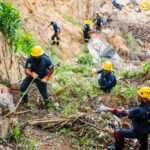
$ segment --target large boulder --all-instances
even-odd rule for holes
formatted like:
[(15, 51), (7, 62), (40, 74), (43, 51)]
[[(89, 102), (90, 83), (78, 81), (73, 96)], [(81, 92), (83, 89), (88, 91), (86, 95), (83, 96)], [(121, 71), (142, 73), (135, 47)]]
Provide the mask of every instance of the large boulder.
[(9, 93), (1, 93), (0, 96), (0, 108), (4, 108), (3, 107), (7, 109), (12, 112), (14, 110), (15, 106), (13, 102), (13, 96)]

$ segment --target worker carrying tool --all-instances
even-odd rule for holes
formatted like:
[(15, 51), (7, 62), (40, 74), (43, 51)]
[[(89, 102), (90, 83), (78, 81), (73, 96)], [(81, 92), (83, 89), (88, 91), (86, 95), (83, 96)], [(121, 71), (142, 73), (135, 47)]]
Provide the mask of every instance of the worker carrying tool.
[(99, 85), (101, 90), (106, 93), (110, 93), (112, 89), (116, 84), (116, 78), (112, 71), (112, 69), (113, 67), (111, 62), (108, 61), (103, 64), (103, 69), (99, 70), (98, 70), (94, 68), (93, 70), (93, 74), (101, 74), (101, 76), (99, 80), (98, 81)]
[[(51, 102), (50, 98), (50, 94), (48, 92), (47, 87), (47, 83), (54, 71), (54, 67), (51, 61), (48, 56), (44, 54), (44, 52), (40, 46), (35, 46), (32, 48), (31, 55), (27, 60), (25, 66), (25, 73), (27, 76), (23, 81), (20, 87), (20, 92), (21, 90), (22, 96), (26, 91), (28, 87), (29, 87), (33, 80), (37, 87), (44, 100), (45, 106), (48, 107), (48, 106)], [(23, 105), (28, 103), (28, 94), (26, 93), (22, 100)]]
[(87, 43), (90, 39), (90, 33), (91, 29), (90, 26), (92, 23), (92, 19), (91, 21), (90, 19), (86, 21), (83, 29), (84, 42)]
[(121, 109), (117, 109), (104, 106), (100, 106), (97, 110), (97, 112), (103, 112), (101, 111), (107, 112), (111, 112), (116, 115), (120, 117), (128, 116), (131, 120), (132, 119), (133, 128), (127, 129), (122, 129), (115, 131), (114, 135), (115, 139), (115, 146), (109, 146), (108, 149), (111, 150), (122, 150), (124, 146), (124, 138), (128, 138), (137, 139), (139, 140), (140, 146), (139, 150), (148, 150), (148, 136), (150, 132), (150, 87), (142, 87), (137, 91), (138, 97), (138, 101), (140, 104), (127, 110)]
[[(51, 38), (52, 42), (52, 45), (56, 45), (54, 44), (59, 45), (60, 38), (59, 34), (60, 36), (60, 28), (56, 22), (52, 21), (51, 20), (50, 26), (53, 26), (54, 33)], [(55, 41), (55, 39), (56, 39), (56, 40)]]

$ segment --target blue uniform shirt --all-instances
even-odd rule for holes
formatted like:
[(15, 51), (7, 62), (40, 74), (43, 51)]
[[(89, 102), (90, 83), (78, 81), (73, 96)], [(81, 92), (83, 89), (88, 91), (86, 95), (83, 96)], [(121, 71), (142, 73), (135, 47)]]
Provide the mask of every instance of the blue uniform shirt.
[(115, 80), (115, 77), (111, 71), (110, 74), (105, 74), (105, 73), (104, 69), (100, 70), (99, 69), (98, 73), (101, 73), (100, 86), (105, 89), (109, 89), (113, 87), (115, 83), (114, 84)]
[(57, 23), (54, 23), (53, 26), (54, 31), (60, 31), (60, 28)]
[(34, 72), (39, 75), (39, 79), (40, 77), (41, 79), (45, 77), (47, 75), (48, 71), (54, 68), (54, 67), (51, 61), (48, 57), (49, 56), (43, 55), (41, 56), (37, 59), (36, 59), (33, 57), (32, 56), (27, 59), (25, 66), (25, 68), (27, 68), (31, 70), (31, 72)]
[(145, 135), (145, 136), (150, 133), (150, 103), (146, 104), (141, 104), (137, 106), (130, 109), (129, 112), (129, 116), (132, 120), (133, 126), (135, 130), (138, 134), (142, 136)]

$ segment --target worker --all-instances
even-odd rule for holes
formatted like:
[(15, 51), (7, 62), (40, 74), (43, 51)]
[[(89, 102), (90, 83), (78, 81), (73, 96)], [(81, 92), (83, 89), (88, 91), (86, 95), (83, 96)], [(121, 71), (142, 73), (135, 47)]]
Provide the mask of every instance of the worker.
[(101, 76), (101, 77), (98, 81), (99, 85), (101, 90), (106, 93), (110, 93), (112, 88), (116, 85), (116, 78), (113, 73), (112, 70), (113, 67), (111, 62), (107, 61), (109, 62), (105, 62), (103, 66), (103, 69), (99, 70), (95, 69), (93, 69), (93, 74), (99, 74), (100, 72)]
[(84, 38), (84, 42), (87, 43), (89, 41), (90, 37), (90, 35), (89, 35), (91, 30), (90, 27), (90, 26), (92, 23), (92, 21), (91, 20), (87, 20), (84, 26), (83, 33)]
[[(59, 45), (60, 37), (59, 38), (60, 32), (60, 28), (56, 22), (52, 21), (51, 20), (50, 27), (52, 24), (54, 32), (54, 33), (52, 37), (51, 36), (52, 44), (52, 45), (56, 45), (54, 44)], [(55, 40), (56, 38), (56, 42)]]
[(108, 24), (112, 22), (112, 20), (110, 14), (107, 18), (107, 22)]
[(128, 138), (137, 139), (139, 140), (140, 146), (139, 150), (148, 150), (148, 136), (150, 132), (150, 87), (142, 87), (137, 91), (138, 97), (138, 101), (140, 104), (127, 110), (121, 109), (116, 109), (105, 106), (101, 106), (96, 110), (99, 112), (105, 111), (106, 112), (111, 112), (116, 115), (120, 117), (128, 116), (131, 120), (132, 119), (133, 128), (127, 129), (122, 129), (115, 131), (114, 135), (115, 139), (115, 145), (113, 146), (109, 146), (108, 149), (111, 150), (122, 150), (124, 146), (124, 138)]
[[(23, 81), (20, 87), (20, 90), (22, 94), (22, 97), (24, 93), (25, 93), (29, 86), (32, 82), (34, 79), (34, 82), (36, 85), (39, 91), (42, 96), (46, 107), (51, 103), (50, 98), (50, 96), (47, 89), (47, 83), (54, 71), (54, 67), (51, 61), (48, 56), (44, 54), (44, 52), (40, 46), (35, 46), (32, 48), (31, 55), (27, 60), (25, 66), (25, 73), (27, 76)], [(23, 105), (28, 103), (28, 94), (26, 93), (22, 100)]]
[(96, 31), (99, 32), (101, 31), (102, 24), (104, 24), (104, 21), (101, 14), (97, 11), (96, 13), (96, 17), (94, 18), (94, 22), (96, 22)]

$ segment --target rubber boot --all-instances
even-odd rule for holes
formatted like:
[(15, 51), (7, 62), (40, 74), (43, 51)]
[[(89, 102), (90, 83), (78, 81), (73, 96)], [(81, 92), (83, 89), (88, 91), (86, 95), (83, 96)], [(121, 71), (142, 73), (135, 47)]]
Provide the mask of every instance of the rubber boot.
[(56, 42), (54, 41), (53, 40), (52, 45), (56, 45)]
[(59, 47), (59, 41), (58, 41), (56, 43)]
[[(28, 95), (25, 95), (22, 99), (21, 104), (28, 104), (29, 99), (28, 101)], [(21, 93), (21, 95), (22, 95), (22, 94)]]
[(54, 106), (53, 101), (49, 98), (44, 100), (45, 108), (48, 109), (54, 108)]

